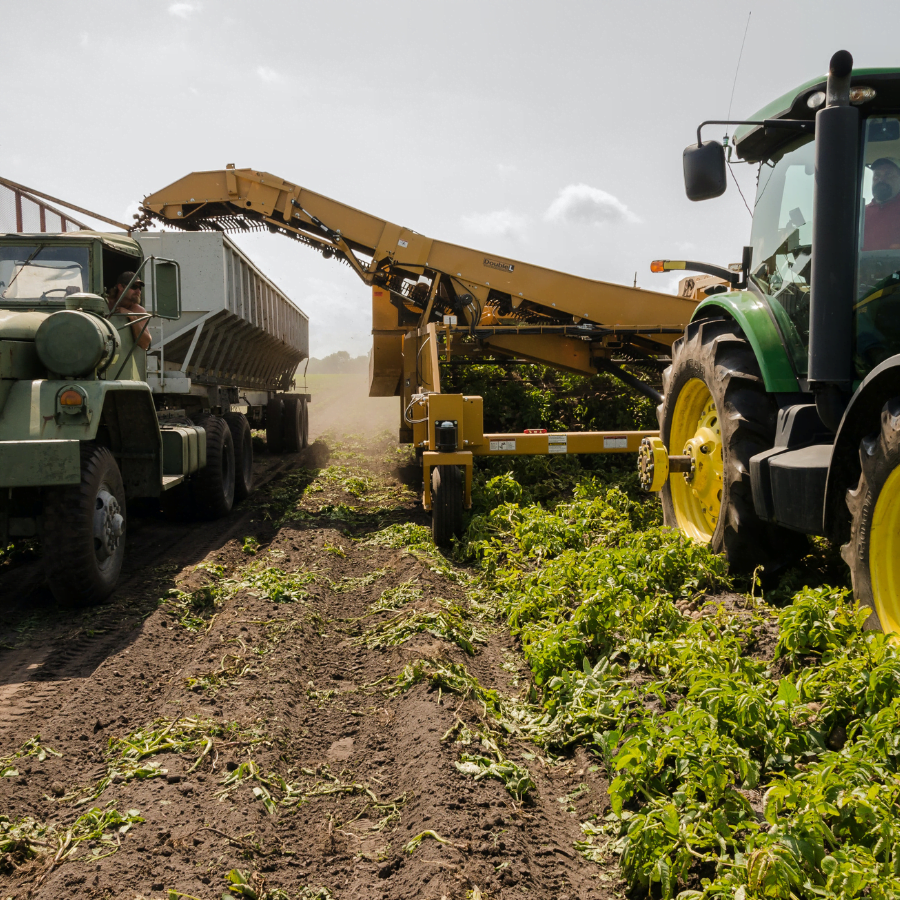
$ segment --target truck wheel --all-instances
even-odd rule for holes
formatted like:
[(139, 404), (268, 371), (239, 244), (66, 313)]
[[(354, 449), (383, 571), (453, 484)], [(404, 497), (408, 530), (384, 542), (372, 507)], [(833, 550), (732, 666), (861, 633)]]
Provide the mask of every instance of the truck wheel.
[(858, 601), (874, 610), (865, 627), (890, 633), (900, 633), (900, 396), (887, 402), (881, 411), (881, 431), (862, 439), (859, 452), (862, 471), (857, 487), (847, 491), (847, 502), (852, 518), (850, 542), (842, 547), (842, 556), (850, 568), (854, 593)]
[(303, 449), (302, 420), (302, 398), (296, 394), (285, 394), (284, 399), (283, 434), (284, 450), (290, 453), (295, 453)]
[(283, 399), (279, 394), (268, 401), (266, 408), (266, 445), (270, 453), (279, 454), (283, 451), (283, 429), (284, 407)]
[(234, 446), (230, 429), (222, 418), (213, 415), (200, 418), (195, 423), (206, 430), (206, 466), (195, 473), (191, 478), (192, 493), (197, 512), (204, 518), (214, 519), (227, 515), (232, 509), (235, 491), (235, 459)]
[(453, 465), (440, 465), (433, 468), (431, 473), (432, 485), (431, 497), (432, 505), (432, 526), (433, 538), (436, 545), (442, 547), (449, 547), (453, 537), (461, 536), (463, 528), (464, 479), (462, 467)]
[(69, 606), (81, 607), (102, 603), (109, 599), (115, 589), (121, 569), (125, 550), (126, 522), (125, 494), (119, 469), (110, 449), (86, 441), (81, 448), (81, 483), (77, 485), (48, 489), (44, 496), (44, 517), (43, 538), (45, 549), (44, 561), (51, 590), (58, 601)]
[(301, 445), (302, 449), (306, 449), (309, 445), (309, 406), (307, 401), (304, 397), (301, 402)]
[(673, 344), (672, 364), (663, 373), (664, 403), (657, 409), (662, 440), (671, 455), (691, 455), (694, 461), (691, 473), (672, 473), (661, 492), (665, 525), (677, 528), (696, 541), (710, 545), (714, 552), (725, 552), (732, 571), (750, 571), (762, 564), (770, 574), (794, 560), (808, 544), (803, 536), (761, 521), (754, 510), (750, 479), (750, 458), (774, 445), (777, 411), (773, 398), (767, 394), (756, 358), (746, 338), (735, 323), (724, 320), (706, 320), (690, 324), (682, 337)]
[(240, 502), (247, 498), (252, 491), (253, 481), (253, 451), (251, 430), (247, 418), (241, 413), (226, 413), (223, 417), (231, 433), (234, 450), (235, 462), (235, 479), (234, 498), (235, 502)]

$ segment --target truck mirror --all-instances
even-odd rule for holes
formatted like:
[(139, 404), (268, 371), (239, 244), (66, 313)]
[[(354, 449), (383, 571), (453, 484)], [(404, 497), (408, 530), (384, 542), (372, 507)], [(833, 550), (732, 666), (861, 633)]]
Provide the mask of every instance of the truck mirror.
[(153, 268), (153, 314), (158, 317), (168, 319), (179, 319), (181, 314), (180, 289), (180, 268), (177, 262), (155, 258)]
[(713, 140), (687, 146), (683, 154), (683, 162), (685, 189), (688, 199), (695, 201), (710, 199), (720, 196), (725, 192), (727, 184), (725, 153), (722, 144)]

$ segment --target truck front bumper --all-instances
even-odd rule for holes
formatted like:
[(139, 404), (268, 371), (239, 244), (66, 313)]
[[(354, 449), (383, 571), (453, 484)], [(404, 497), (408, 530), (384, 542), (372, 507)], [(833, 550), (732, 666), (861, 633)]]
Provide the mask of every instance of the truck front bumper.
[(80, 440), (26, 440), (22, 441), (0, 441), (0, 488), (33, 487), (78, 484), (81, 478), (80, 465)]

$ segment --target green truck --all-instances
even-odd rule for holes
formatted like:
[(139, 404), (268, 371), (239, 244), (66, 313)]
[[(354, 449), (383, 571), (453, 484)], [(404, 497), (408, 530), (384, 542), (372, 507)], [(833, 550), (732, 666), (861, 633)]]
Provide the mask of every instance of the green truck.
[(708, 200), (726, 191), (727, 166), (741, 161), (759, 167), (751, 237), (740, 264), (728, 267), (662, 259), (651, 266), (654, 271), (689, 270), (717, 276), (673, 351), (671, 365), (664, 374), (664, 399), (659, 408), (660, 438), (646, 440), (638, 458), (644, 487), (661, 493), (666, 523), (726, 554), (732, 567), (749, 572), (761, 564), (771, 573), (791, 563), (808, 545), (802, 535), (826, 536), (842, 547), (858, 600), (872, 608), (868, 626), (900, 633), (900, 69), (853, 69), (851, 54), (841, 50), (832, 57), (827, 78), (816, 78), (780, 97), (747, 122), (703, 122), (738, 126), (732, 143), (699, 139), (684, 151), (685, 189), (690, 200)]
[[(238, 292), (238, 305), (222, 286), (217, 309), (206, 316), (206, 338), (216, 347), (235, 347), (199, 369), (162, 358), (182, 314), (182, 271), (185, 260), (149, 255), (137, 240), (125, 235), (81, 231), (58, 234), (0, 235), (0, 547), (17, 538), (38, 538), (45, 549), (43, 564), (51, 590), (59, 601), (73, 606), (102, 602), (112, 596), (122, 567), (130, 501), (145, 498), (177, 513), (212, 518), (225, 515), (252, 487), (252, 445), (249, 421), (266, 428), (266, 403), (279, 414), (276, 440), (269, 415), (270, 443), (284, 444), (286, 394), (298, 362), (306, 354), (306, 317), (283, 297), (267, 293), (268, 301), (293, 307), (294, 347), (268, 331), (250, 297)], [(148, 313), (138, 319), (107, 302), (107, 292), (126, 273), (147, 284), (142, 302)], [(242, 365), (226, 361), (254, 354), (264, 358), (256, 368), (269, 374), (252, 381), (256, 403), (241, 403)], [(222, 265), (194, 273), (206, 285), (226, 285)], [(293, 395), (297, 448), (306, 400)], [(199, 333), (199, 314), (187, 311), (191, 332)], [(147, 351), (139, 345), (144, 328), (155, 340)], [(244, 285), (261, 278), (245, 270)]]

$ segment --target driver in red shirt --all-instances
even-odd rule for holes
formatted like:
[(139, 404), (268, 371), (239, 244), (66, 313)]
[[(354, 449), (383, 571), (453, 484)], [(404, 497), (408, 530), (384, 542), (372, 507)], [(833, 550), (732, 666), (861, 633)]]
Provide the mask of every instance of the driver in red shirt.
[(865, 207), (864, 251), (879, 250), (900, 249), (900, 190), (900, 159), (892, 157), (881, 157), (871, 164), (873, 175), (873, 200)]

